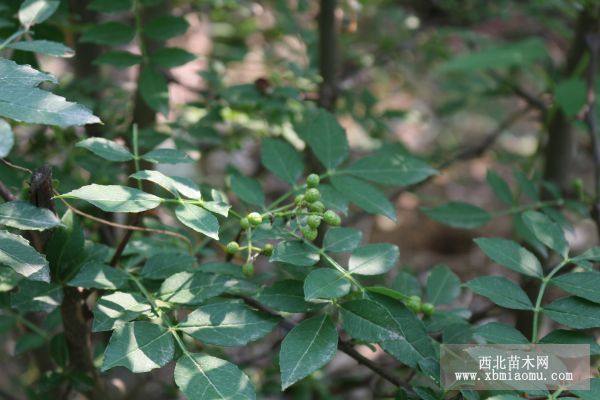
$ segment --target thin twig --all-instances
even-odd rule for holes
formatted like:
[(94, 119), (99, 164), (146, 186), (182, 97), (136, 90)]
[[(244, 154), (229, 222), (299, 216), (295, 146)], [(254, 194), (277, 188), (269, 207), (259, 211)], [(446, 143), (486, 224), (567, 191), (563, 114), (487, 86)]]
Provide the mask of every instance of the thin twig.
[(509, 89), (516, 95), (524, 100), (529, 106), (538, 110), (543, 113), (547, 113), (547, 107), (545, 103), (541, 100), (539, 95), (536, 95), (528, 92), (527, 90), (516, 84), (512, 81), (503, 77), (499, 74), (494, 71), (489, 71), (488, 74), (490, 76), (500, 84), (504, 85)]
[(12, 201), (16, 200), (16, 198), (4, 183), (0, 181), (0, 196), (6, 201)]
[[(113, 256), (110, 261), (110, 265), (114, 267), (116, 266), (127, 244), (131, 238), (133, 234), (134, 230), (126, 230), (122, 238), (117, 247)], [(140, 212), (133, 217), (132, 223), (136, 225), (139, 223), (141, 214)]]

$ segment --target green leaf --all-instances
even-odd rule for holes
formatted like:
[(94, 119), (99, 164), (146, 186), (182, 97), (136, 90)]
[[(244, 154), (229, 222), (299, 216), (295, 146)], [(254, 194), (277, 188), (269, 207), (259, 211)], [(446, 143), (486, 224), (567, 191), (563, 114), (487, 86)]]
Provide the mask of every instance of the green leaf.
[(486, 179), (488, 184), (492, 189), (496, 196), (504, 203), (508, 205), (513, 205), (513, 196), (510, 188), (507, 182), (494, 171), (489, 169), (487, 172)]
[(159, 67), (164, 68), (172, 68), (180, 66), (188, 63), (196, 59), (195, 55), (185, 50), (180, 48), (170, 47), (160, 49), (152, 54), (150, 58), (151, 62)]
[(177, 206), (175, 211), (177, 219), (185, 225), (196, 231), (216, 240), (219, 240), (219, 223), (217, 219), (214, 215), (200, 207), (188, 204), (181, 204)]
[(159, 291), (159, 298), (164, 301), (181, 304), (198, 304), (209, 298), (217, 296), (224, 292), (231, 283), (231, 280), (226, 276), (200, 272), (181, 272), (173, 275), (166, 279), (162, 284)]
[(309, 110), (305, 113), (302, 123), (295, 128), (298, 134), (308, 145), (319, 161), (324, 165), (326, 169), (333, 169), (343, 162), (348, 156), (349, 150), (348, 143), (344, 129), (340, 126), (334, 115), (323, 109), (319, 108), (314, 110)]
[(397, 291), (407, 296), (414, 295), (421, 297), (421, 293), (420, 284), (416, 277), (404, 271), (400, 271), (392, 284), (392, 288)]
[(472, 229), (482, 226), (488, 223), (491, 218), (490, 214), (481, 208), (464, 202), (450, 202), (440, 206), (430, 208), (424, 207), (420, 209), (430, 218), (436, 221), (455, 228)]
[(362, 239), (362, 231), (353, 228), (339, 227), (333, 227), (328, 229), (324, 236), (323, 247), (326, 252), (350, 252), (356, 248), (360, 243)]
[(498, 276), (483, 276), (470, 281), (465, 285), (476, 293), (486, 297), (496, 304), (506, 308), (514, 309), (527, 310), (533, 309), (533, 305), (527, 295), (518, 285), (504, 277)]
[(10, 267), (17, 273), (27, 278), (32, 280), (49, 282), (50, 278), (50, 272), (48, 263), (44, 257), (28, 244), (30, 243), (22, 237), (6, 231), (0, 231), (0, 265), (4, 265)]
[(349, 176), (341, 176), (335, 175), (331, 177), (331, 182), (334, 188), (352, 202), (369, 213), (383, 215), (396, 222), (396, 210), (386, 197), (380, 190), (365, 182)]
[(309, 301), (320, 299), (334, 299), (342, 297), (346, 295), (350, 292), (351, 284), (341, 272), (337, 270), (328, 268), (320, 268), (314, 270), (305, 278), (304, 285), (304, 295), (306, 300)]
[(148, 258), (141, 272), (141, 276), (148, 279), (164, 279), (178, 272), (190, 271), (196, 263), (195, 257), (185, 253), (161, 252)]
[(11, 290), (16, 287), (19, 282), (24, 278), (15, 272), (10, 268), (0, 268), (0, 293), (7, 292)]
[(151, 151), (141, 156), (141, 158), (152, 163), (167, 164), (190, 163), (194, 162), (187, 154), (183, 152), (176, 149), (160, 148)]
[(345, 196), (344, 196), (333, 188), (333, 187), (327, 184), (320, 184), (318, 189), (321, 193), (321, 199), (324, 204), (326, 208), (334, 210), (339, 212), (345, 215), (348, 213), (348, 201)]
[(123, 326), (125, 322), (131, 321), (140, 315), (151, 310), (151, 306), (146, 301), (143, 297), (135, 293), (115, 292), (111, 294), (102, 296), (98, 301), (92, 311), (94, 316), (92, 330), (93, 332), (108, 331)]
[(595, 271), (588, 272), (577, 272), (569, 273), (555, 277), (550, 280), (550, 283), (559, 287), (567, 292), (576, 296), (581, 297), (596, 303), (600, 303), (600, 273)]
[(69, 286), (88, 288), (107, 289), (112, 290), (121, 288), (125, 286), (129, 279), (128, 275), (121, 270), (95, 261), (91, 261), (84, 264), (75, 277), (68, 282)]
[(312, 305), (306, 302), (303, 289), (303, 284), (301, 281), (293, 280), (283, 280), (275, 282), (271, 287), (263, 288), (255, 297), (258, 301), (268, 307), (278, 311), (293, 313), (301, 313), (309, 311)]
[(77, 143), (76, 147), (84, 148), (105, 159), (111, 161), (120, 162), (133, 160), (134, 156), (126, 147), (116, 142), (100, 137), (91, 137)]
[(31, 312), (42, 312), (49, 313), (61, 304), (63, 296), (62, 288), (60, 285), (37, 281), (25, 280), (21, 280), (18, 285), (18, 291), (10, 294), (10, 303), (12, 307), (18, 310), (22, 313)]
[(133, 4), (133, 0), (94, 0), (89, 3), (87, 8), (91, 10), (105, 13), (118, 12), (126, 11), (131, 10)]
[(597, 400), (600, 395), (600, 378), (590, 378), (590, 390), (573, 390), (572, 392), (578, 397), (583, 400)]
[(568, 257), (569, 246), (559, 225), (554, 222), (544, 214), (539, 212), (530, 210), (523, 213), (522, 217), (525, 224), (537, 239), (545, 245), (557, 252), (564, 258)]
[(39, 348), (46, 343), (46, 339), (42, 336), (36, 333), (25, 333), (24, 335), (20, 336), (16, 342), (14, 351), (15, 355), (20, 355), (32, 350)]
[(477, 327), (474, 332), (477, 335), (485, 339), (487, 343), (494, 344), (525, 344), (529, 343), (528, 339), (520, 332), (514, 328), (508, 325), (496, 322), (491, 322), (484, 325)]
[(113, 66), (117, 68), (127, 68), (136, 65), (140, 64), (142, 61), (142, 56), (126, 51), (118, 51), (116, 50), (107, 52), (98, 57), (93, 63), (96, 64), (105, 64)]
[(177, 325), (177, 328), (204, 343), (220, 346), (243, 346), (250, 342), (258, 340), (272, 331), (279, 322), (279, 318), (253, 310), (237, 299), (232, 301), (220, 302), (201, 306), (188, 315), (186, 319)]
[(301, 379), (309, 375), (323, 366), (333, 359), (337, 351), (338, 335), (336, 328), (327, 315), (323, 315), (310, 318), (301, 322), (288, 333), (282, 342), (279, 357), (282, 386), (282, 391)]
[(586, 82), (582, 79), (578, 77), (573, 77), (562, 81), (557, 84), (554, 90), (554, 99), (556, 103), (568, 117), (574, 117), (580, 112), (586, 103), (587, 90), (586, 89)]
[(257, 180), (237, 174), (232, 174), (230, 177), (231, 187), (232, 191), (243, 201), (250, 204), (263, 207), (265, 203), (265, 196), (260, 184)]
[(45, 40), (31, 40), (29, 41), (23, 41), (9, 44), (7, 47), (17, 50), (26, 51), (56, 57), (69, 58), (75, 55), (74, 51), (70, 48), (61, 43)]
[(76, 215), (70, 209), (63, 215), (62, 222), (62, 226), (57, 229), (55, 229), (50, 239), (46, 245), (46, 254), (52, 274), (56, 279), (64, 280), (74, 276), (86, 256), (85, 251), (85, 243), (83, 230)]
[(403, 154), (390, 154), (385, 156), (377, 155), (362, 158), (358, 160), (350, 166), (342, 171), (363, 179), (386, 185), (401, 186), (411, 185), (420, 182), (437, 173), (436, 170), (420, 159)]
[(135, 35), (135, 31), (133, 27), (119, 22), (111, 21), (103, 23), (93, 25), (82, 34), (80, 41), (86, 43), (93, 43), (101, 45), (107, 45), (114, 46), (126, 44), (132, 41)]
[(428, 277), (426, 289), (428, 302), (429, 302), (435, 305), (451, 303), (460, 293), (460, 288), (461, 282), (457, 275), (452, 272), (446, 265), (438, 265), (431, 270)]
[(304, 166), (300, 154), (288, 143), (280, 139), (266, 138), (261, 141), (261, 160), (263, 165), (274, 174), (283, 180), (293, 185), (303, 172)]
[(528, 276), (539, 278), (543, 277), (542, 267), (537, 258), (530, 252), (513, 241), (500, 238), (476, 238), (475, 242), (487, 256), (497, 263), (505, 267)]
[(174, 195), (178, 197), (181, 195), (190, 199), (197, 200), (201, 199), (201, 193), (199, 187), (193, 181), (188, 178), (175, 176), (167, 176), (160, 172), (155, 170), (141, 170), (129, 176), (136, 179), (141, 179), (150, 181), (162, 187)]
[(0, 118), (0, 158), (6, 157), (10, 152), (14, 144), (14, 135), (12, 131), (11, 126), (7, 122)]
[(540, 344), (588, 344), (590, 347), (590, 354), (593, 356), (600, 355), (600, 344), (597, 343), (595, 337), (587, 335), (581, 332), (572, 330), (556, 329), (539, 340)]
[(169, 91), (167, 82), (163, 75), (151, 68), (142, 68), (139, 80), (139, 90), (141, 96), (147, 105), (155, 111), (164, 115), (167, 116), (169, 112)]
[(40, 231), (53, 228), (60, 225), (61, 223), (57, 216), (48, 209), (39, 208), (27, 202), (17, 200), (0, 204), (0, 224), (22, 230), (36, 230)]
[(161, 203), (161, 198), (134, 188), (116, 185), (103, 185), (91, 184), (61, 195), (56, 197), (69, 198), (74, 198), (84, 200), (107, 212), (128, 212), (135, 213), (155, 208)]
[(185, 19), (181, 17), (168, 15), (155, 18), (145, 25), (144, 30), (144, 35), (154, 40), (164, 41), (177, 36), (183, 35), (188, 29), (189, 25)]
[(297, 241), (282, 241), (277, 244), (271, 257), (269, 262), (281, 262), (299, 266), (311, 266), (315, 264), (319, 261), (320, 257), (318, 253), (314, 248), (303, 242)]
[(457, 71), (467, 73), (474, 71), (486, 69), (494, 69), (505, 68), (528, 65), (547, 56), (544, 42), (538, 38), (532, 38), (504, 45), (492, 47), (468, 54), (458, 56), (445, 63), (441, 69), (444, 72), (452, 72)]
[(409, 296), (406, 295), (393, 289), (388, 288), (383, 286), (370, 286), (366, 288), (369, 292), (378, 294), (389, 297), (393, 299), (398, 300), (403, 302), (409, 300)]
[(60, 1), (44, 0), (24, 0), (19, 9), (18, 15), (20, 23), (28, 30), (33, 25), (38, 24), (43, 22), (52, 16), (60, 5)]
[(596, 328), (600, 327), (600, 305), (577, 297), (565, 297), (556, 300), (543, 308), (543, 313), (558, 323), (577, 329), (583, 329)]
[(95, 116), (84, 106), (66, 101), (63, 97), (58, 96), (37, 87), (40, 83), (45, 82), (57, 83), (56, 79), (51, 75), (40, 72), (28, 66), (21, 66), (10, 60), (0, 58), (0, 115), (21, 122), (45, 124), (50, 125), (65, 126), (92, 124), (101, 122), (99, 118)]
[(600, 247), (594, 247), (587, 250), (583, 253), (573, 258), (572, 261), (575, 263), (582, 261), (599, 262), (600, 262)]
[(185, 352), (183, 356), (178, 360), (175, 368), (174, 375), (175, 382), (179, 388), (188, 399), (199, 400), (211, 400), (215, 399), (230, 400), (237, 399), (254, 400), (256, 396), (250, 380), (237, 366), (221, 359), (207, 355)]
[(362, 299), (345, 302), (341, 306), (341, 313), (343, 320), (344, 329), (352, 338), (373, 343), (377, 343), (385, 341), (398, 340), (403, 338), (396, 330), (395, 323), (383, 306), (374, 301)]
[(358, 248), (354, 250), (349, 260), (348, 269), (352, 274), (369, 275), (377, 275), (387, 273), (395, 264), (399, 257), (399, 250), (397, 246), (386, 243), (377, 243), (375, 244), (369, 244)]
[(170, 331), (159, 325), (153, 323), (141, 321), (127, 323), (114, 331), (104, 354), (104, 360), (101, 370), (104, 371), (118, 366), (122, 366), (136, 373), (147, 372), (165, 365), (173, 359), (174, 353), (174, 342), (172, 337)]

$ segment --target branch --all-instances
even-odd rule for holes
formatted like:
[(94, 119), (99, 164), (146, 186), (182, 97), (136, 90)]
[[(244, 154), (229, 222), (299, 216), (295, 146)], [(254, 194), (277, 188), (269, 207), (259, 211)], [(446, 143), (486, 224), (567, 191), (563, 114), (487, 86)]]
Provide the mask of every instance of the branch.
[(594, 166), (595, 190), (594, 202), (591, 213), (600, 236), (600, 139), (598, 135), (596, 108), (595, 77), (598, 67), (598, 55), (600, 48), (600, 34), (591, 34), (586, 37), (586, 42), (590, 53), (590, 57), (587, 80), (587, 108), (585, 116), (585, 121), (593, 146), (592, 150)]
[(0, 181), (0, 196), (6, 201), (12, 201), (16, 200), (16, 198), (8, 188), (5, 184)]
[[(109, 264), (114, 267), (116, 266), (127, 244), (131, 238), (133, 234), (134, 230), (126, 230), (126, 231), (118, 245), (112, 258), (111, 259)], [(137, 213), (133, 218), (132, 223), (135, 224), (139, 223), (141, 213)]]
[[(351, 343), (340, 339), (338, 343), (338, 349), (346, 354), (362, 365), (370, 369), (384, 379), (396, 386), (404, 388), (412, 392), (412, 390), (409, 384), (402, 381), (392, 373), (381, 367), (355, 350)], [(241, 298), (245, 303), (261, 311), (276, 317), (280, 317), (282, 316), (266, 307), (259, 302), (252, 298), (243, 295), (237, 297)], [(297, 325), (291, 321), (282, 318), (281, 324), (282, 328), (287, 331), (290, 331)]]
[(547, 107), (545, 103), (540, 99), (539, 95), (532, 94), (520, 86), (509, 80), (503, 77), (499, 74), (494, 71), (489, 71), (488, 74), (490, 76), (498, 83), (505, 86), (510, 90), (517, 96), (524, 100), (529, 106), (536, 109), (545, 114), (547, 111)]

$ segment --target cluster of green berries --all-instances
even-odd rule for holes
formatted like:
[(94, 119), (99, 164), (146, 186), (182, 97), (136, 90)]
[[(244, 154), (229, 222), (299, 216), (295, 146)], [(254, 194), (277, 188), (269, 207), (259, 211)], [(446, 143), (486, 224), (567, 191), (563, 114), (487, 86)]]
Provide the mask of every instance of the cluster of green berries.
[(318, 234), (318, 228), (322, 221), (331, 226), (339, 226), (341, 223), (341, 218), (334, 211), (325, 209), (325, 205), (320, 201), (321, 197), (321, 194), (317, 188), (320, 182), (320, 177), (316, 174), (311, 174), (306, 178), (307, 189), (304, 194), (297, 195), (294, 202), (298, 208), (305, 208), (314, 214), (307, 216), (306, 225), (301, 227), (300, 229), (303, 235), (307, 240), (311, 241), (315, 240)]
[(251, 227), (256, 227), (258, 226), (263, 222), (262, 215), (256, 212), (252, 212), (247, 215), (247, 216), (240, 219), (240, 225), (242, 229), (246, 230)]
[(419, 296), (414, 295), (409, 297), (409, 299), (405, 303), (408, 308), (415, 313), (422, 313), (427, 316), (431, 316), (435, 310), (435, 306), (430, 303), (423, 303)]

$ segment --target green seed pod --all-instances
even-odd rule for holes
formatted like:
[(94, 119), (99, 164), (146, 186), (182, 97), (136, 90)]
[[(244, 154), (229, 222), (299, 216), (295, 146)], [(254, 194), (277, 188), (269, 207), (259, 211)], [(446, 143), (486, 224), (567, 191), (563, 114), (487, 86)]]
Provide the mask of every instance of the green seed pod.
[(421, 303), (422, 305), (421, 298), (418, 296), (413, 296), (415, 295), (411, 296), (410, 297), (406, 303), (407, 308), (408, 308), (415, 313), (415, 314), (420, 312), (421, 310)]
[(295, 197), (294, 201), (297, 206), (299, 206), (303, 203), (304, 199), (304, 195), (300, 194)]
[(334, 226), (339, 226), (341, 223), (341, 218), (335, 212), (331, 210), (327, 210), (324, 214), (323, 217), (324, 221), (329, 225)]
[(250, 223), (248, 219), (244, 217), (240, 219), (240, 224), (241, 228), (245, 230), (249, 228), (250, 227)]
[(316, 215), (311, 215), (307, 218), (307, 222), (308, 226), (314, 229), (317, 229), (321, 223), (321, 217)]
[(244, 263), (242, 267), (242, 273), (247, 277), (252, 277), (254, 274), (254, 265), (251, 263)]
[(315, 229), (311, 228), (307, 226), (308, 227), (302, 227), (301, 230), (302, 233), (305, 238), (309, 241), (313, 241), (317, 238), (318, 234), (318, 231)]
[(325, 211), (325, 207), (323, 203), (321, 201), (317, 201), (313, 203), (312, 202), (309, 206), (309, 209), (314, 212), (321, 213), (324, 211)]
[(321, 198), (321, 195), (318, 189), (314, 188), (310, 188), (305, 192), (304, 197), (305, 201), (309, 203), (313, 203), (317, 201)]
[(240, 246), (237, 242), (233, 241), (230, 241), (226, 246), (227, 253), (232, 254), (234, 254), (238, 252), (240, 248)]
[(315, 188), (319, 185), (320, 181), (320, 177), (316, 174), (311, 174), (307, 177), (306, 182), (308, 188)]
[(273, 252), (273, 245), (269, 243), (268, 243), (266, 244), (265, 244), (262, 250), (262, 253), (267, 256), (271, 256)]
[(262, 222), (262, 217), (259, 213), (255, 212), (252, 212), (246, 216), (251, 226), (255, 227), (261, 224)]
[(431, 316), (435, 310), (435, 306), (431, 303), (423, 303), (421, 306), (421, 311), (424, 315), (429, 316)]

